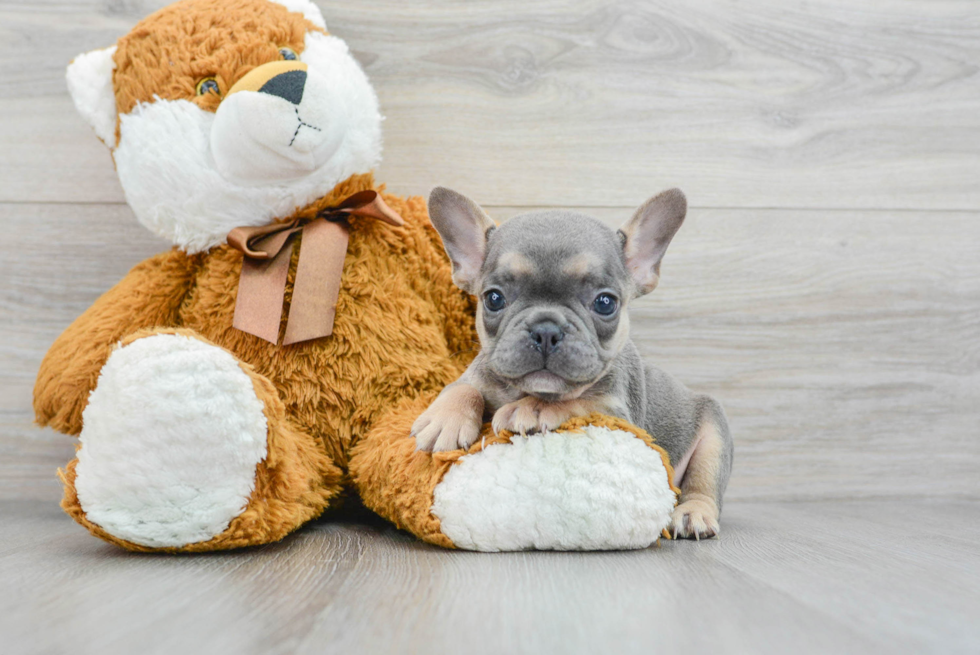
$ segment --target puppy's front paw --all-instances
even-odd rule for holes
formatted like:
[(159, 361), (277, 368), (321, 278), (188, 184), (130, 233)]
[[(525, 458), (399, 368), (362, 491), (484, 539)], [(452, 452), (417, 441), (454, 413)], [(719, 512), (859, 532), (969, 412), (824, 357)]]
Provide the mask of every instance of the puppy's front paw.
[(680, 503), (674, 510), (669, 530), (675, 538), (684, 538), (700, 540), (702, 538), (708, 539), (716, 536), (720, 531), (718, 519), (719, 514), (714, 502), (708, 500), (692, 499)]
[(527, 396), (517, 401), (501, 406), (494, 415), (491, 423), (495, 433), (505, 430), (524, 435), (536, 432), (545, 432), (556, 428), (575, 415), (569, 403), (547, 403), (532, 396)]
[(484, 402), (482, 395), (476, 388), (464, 383), (457, 383), (447, 387), (415, 422), (410, 433), (416, 440), (416, 448), (423, 451), (434, 452), (468, 448), (478, 439), (481, 427)]

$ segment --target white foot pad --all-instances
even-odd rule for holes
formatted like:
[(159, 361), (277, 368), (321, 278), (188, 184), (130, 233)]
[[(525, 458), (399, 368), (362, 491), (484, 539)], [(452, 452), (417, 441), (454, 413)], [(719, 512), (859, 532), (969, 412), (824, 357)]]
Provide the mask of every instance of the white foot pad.
[(676, 501), (660, 454), (629, 432), (587, 425), (583, 433), (547, 433), (525, 437), (514, 437), (512, 443), (491, 445), (479, 453), (464, 456), (448, 471), (435, 490), (432, 513), (440, 519), (442, 530), (459, 548), (484, 551), (541, 550), (596, 550), (644, 548), (655, 542), (669, 522)]
[(230, 353), (193, 338), (179, 335), (159, 335), (143, 338), (113, 352), (104, 367), (84, 413), (75, 484), (80, 504), (88, 519), (119, 538), (150, 547), (177, 547), (210, 539), (228, 528), (230, 521), (245, 509), (254, 487), (255, 468), (267, 453), (267, 427), (262, 402), (257, 398), (251, 381)]

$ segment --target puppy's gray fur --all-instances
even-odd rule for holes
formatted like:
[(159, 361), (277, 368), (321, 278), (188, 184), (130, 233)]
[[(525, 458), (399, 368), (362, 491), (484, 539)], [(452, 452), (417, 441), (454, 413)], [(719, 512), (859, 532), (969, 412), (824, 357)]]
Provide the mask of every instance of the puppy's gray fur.
[[(547, 211), (519, 215), (498, 228), (476, 203), (453, 191), (437, 187), (430, 196), (429, 211), (453, 264), (454, 282), (480, 299), (477, 320), (482, 349), (460, 380), (448, 386), (412, 427), (420, 450), (448, 450), (473, 444), (484, 421), (492, 418), (494, 430), (508, 429), (521, 433), (553, 429), (572, 416), (598, 411), (623, 418), (643, 428), (669, 453), (682, 494), (671, 525), (674, 535), (699, 538), (716, 535), (723, 494), (731, 471), (733, 446), (725, 414), (719, 403), (707, 395), (695, 394), (660, 368), (644, 364), (629, 336), (628, 303), (656, 287), (663, 255), (686, 214), (686, 201), (680, 190), (671, 190), (649, 199), (617, 233), (588, 215), (569, 211)], [(615, 311), (604, 316), (610, 298), (615, 299)], [(503, 297), (503, 308), (496, 309), (494, 293)]]

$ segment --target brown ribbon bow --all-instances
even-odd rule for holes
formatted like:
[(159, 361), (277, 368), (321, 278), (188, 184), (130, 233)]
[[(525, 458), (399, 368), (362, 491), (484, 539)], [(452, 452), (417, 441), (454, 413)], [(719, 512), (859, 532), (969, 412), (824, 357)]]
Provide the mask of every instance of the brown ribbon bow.
[(366, 190), (350, 196), (337, 205), (323, 209), (312, 219), (297, 218), (291, 222), (255, 227), (244, 226), (233, 229), (227, 237), (229, 245), (243, 253), (244, 257), (237, 297), (233, 327), (275, 344), (278, 339), (285, 290), (291, 256), (293, 236), (302, 231), (301, 246), (283, 345), (287, 345), (330, 335), (332, 331), (348, 240), (348, 216), (354, 216), (374, 218), (396, 226), (404, 225), (404, 220), (388, 206), (375, 190)]

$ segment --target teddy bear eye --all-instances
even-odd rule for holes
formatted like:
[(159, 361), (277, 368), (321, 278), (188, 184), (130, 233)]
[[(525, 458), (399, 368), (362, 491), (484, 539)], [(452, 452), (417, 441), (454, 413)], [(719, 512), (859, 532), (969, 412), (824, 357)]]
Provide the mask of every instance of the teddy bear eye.
[(202, 96), (212, 92), (216, 94), (220, 93), (219, 86), (214, 77), (207, 77), (199, 81), (196, 86), (196, 91), (197, 95)]
[(284, 60), (295, 60), (298, 58), (296, 52), (290, 48), (286, 47), (283, 47), (278, 50), (280, 54)]

